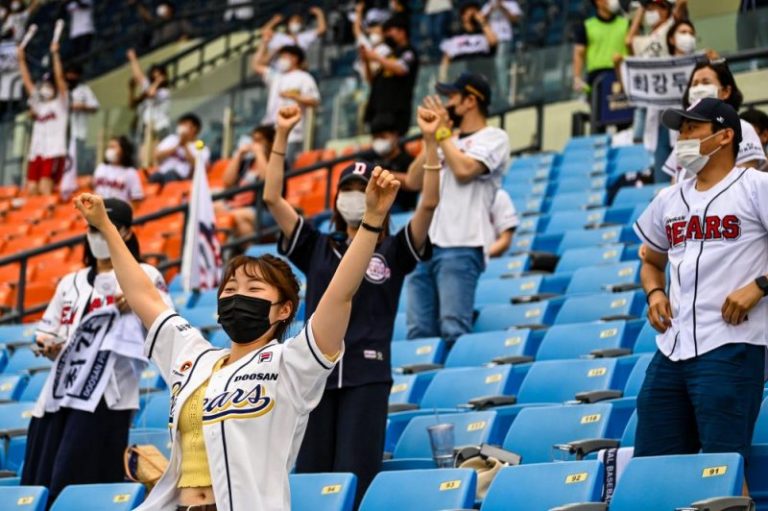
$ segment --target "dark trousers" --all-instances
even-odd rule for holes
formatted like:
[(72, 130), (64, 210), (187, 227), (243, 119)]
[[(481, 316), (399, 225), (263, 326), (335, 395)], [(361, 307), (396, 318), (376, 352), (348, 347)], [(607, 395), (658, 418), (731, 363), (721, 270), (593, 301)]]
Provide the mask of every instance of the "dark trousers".
[(49, 507), (64, 487), (74, 484), (116, 483), (124, 481), (123, 454), (127, 444), (132, 410), (110, 411), (103, 400), (93, 413), (65, 408), (32, 420), (29, 429), (21, 484), (46, 486), (49, 490)]
[(385, 436), (390, 383), (375, 383), (354, 387), (326, 390), (319, 405), (310, 415), (307, 428), (297, 461), (296, 473), (349, 472), (356, 474), (358, 482), (355, 503), (356, 509), (371, 482), (380, 469), (383, 455)]
[(647, 370), (643, 386), (637, 398), (638, 420), (634, 456), (643, 456), (706, 453), (738, 452), (746, 459), (749, 453), (754, 428), (760, 408), (763, 392), (765, 353), (765, 347), (740, 343), (726, 345), (689, 360), (673, 362), (657, 350)]

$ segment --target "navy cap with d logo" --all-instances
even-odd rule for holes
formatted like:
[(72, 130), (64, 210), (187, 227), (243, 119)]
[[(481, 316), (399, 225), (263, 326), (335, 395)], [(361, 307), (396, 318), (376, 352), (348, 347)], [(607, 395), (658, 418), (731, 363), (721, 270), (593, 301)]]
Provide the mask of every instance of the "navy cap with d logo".
[(677, 109), (668, 109), (663, 112), (662, 117), (662, 122), (664, 126), (672, 130), (679, 131), (684, 120), (711, 123), (714, 125), (714, 131), (719, 131), (720, 129), (729, 128), (734, 131), (734, 142), (738, 145), (742, 140), (741, 121), (735, 109), (727, 103), (719, 99), (713, 98), (705, 98), (693, 104), (687, 110)]

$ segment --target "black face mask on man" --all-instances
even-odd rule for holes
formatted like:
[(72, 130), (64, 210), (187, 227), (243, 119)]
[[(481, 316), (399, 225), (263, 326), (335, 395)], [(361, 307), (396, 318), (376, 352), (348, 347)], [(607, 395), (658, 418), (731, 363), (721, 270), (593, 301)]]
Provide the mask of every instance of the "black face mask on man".
[(456, 105), (450, 105), (445, 108), (453, 125), (453, 128), (458, 128), (463, 120), (463, 115), (456, 113)]
[(265, 299), (237, 294), (218, 299), (218, 321), (232, 341), (239, 344), (248, 344), (262, 337), (275, 324), (270, 322), (269, 315), (272, 306), (276, 305), (280, 302), (274, 304)]

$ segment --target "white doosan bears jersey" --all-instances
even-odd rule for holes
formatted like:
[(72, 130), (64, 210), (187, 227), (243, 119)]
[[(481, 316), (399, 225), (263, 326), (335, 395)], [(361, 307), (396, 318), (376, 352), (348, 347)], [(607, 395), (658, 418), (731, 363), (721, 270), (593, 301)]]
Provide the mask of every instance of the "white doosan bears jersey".
[(749, 312), (746, 320), (740, 325), (730, 325), (723, 320), (721, 309), (728, 295), (768, 272), (768, 174), (754, 170), (736, 167), (718, 184), (704, 192), (696, 191), (696, 179), (689, 179), (663, 190), (653, 201), (635, 224), (635, 231), (650, 249), (667, 254), (669, 261), (669, 296), (673, 315), (671, 328), (657, 336), (657, 344), (662, 353), (674, 361), (690, 359), (729, 343), (768, 344), (768, 300), (762, 300)]
[(214, 348), (199, 331), (170, 309), (157, 318), (148, 333), (145, 346), (148, 355), (157, 365), (171, 390), (171, 408), (169, 414), (169, 425), (172, 441), (171, 457), (168, 468), (138, 511), (176, 511), (181, 461), (180, 438), (178, 431), (179, 415), (186, 401), (200, 385), (209, 380), (203, 404), (203, 433), (217, 509), (221, 511), (281, 511), (290, 509), (290, 495), (288, 475), (295, 463), (310, 413), (318, 404), (324, 391), (326, 379), (335, 365), (324, 356), (315, 342), (311, 327), (312, 317), (298, 336), (281, 343), (276, 340), (211, 374), (215, 363), (229, 354), (229, 350)]

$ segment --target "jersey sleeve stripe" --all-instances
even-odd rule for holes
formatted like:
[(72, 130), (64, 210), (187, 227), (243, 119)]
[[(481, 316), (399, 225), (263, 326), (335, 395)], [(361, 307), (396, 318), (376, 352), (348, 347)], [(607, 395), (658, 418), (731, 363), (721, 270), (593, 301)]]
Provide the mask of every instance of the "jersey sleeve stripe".
[(305, 332), (305, 338), (311, 353), (320, 366), (327, 370), (330, 370), (334, 367), (325, 364), (315, 351), (312, 340), (310, 340), (311, 332), (309, 329), (312, 321), (308, 321), (304, 328)]
[(304, 226), (304, 218), (300, 215), (291, 237), (289, 240), (288, 247), (284, 254), (286, 257), (290, 257), (295, 249), (297, 243), (299, 238), (300, 233)]
[(158, 337), (165, 324), (171, 319), (175, 317), (180, 317), (178, 313), (174, 313), (169, 315), (165, 318), (162, 321), (155, 330), (152, 340), (150, 344), (147, 357), (151, 359), (154, 347)]
[(662, 247), (656, 243), (651, 240), (644, 232), (637, 221), (634, 225), (636, 230), (641, 236), (644, 240), (655, 248), (657, 248), (661, 252), (665, 253), (668, 249)]
[(416, 261), (424, 261), (423, 257), (418, 252), (414, 246), (411, 237), (411, 223), (409, 222), (405, 228), (405, 239), (409, 250)]

